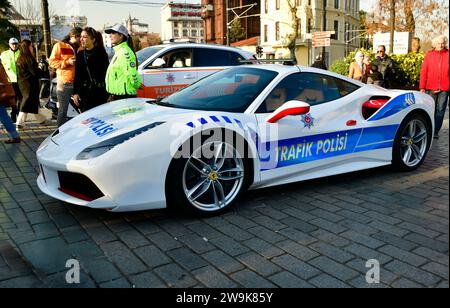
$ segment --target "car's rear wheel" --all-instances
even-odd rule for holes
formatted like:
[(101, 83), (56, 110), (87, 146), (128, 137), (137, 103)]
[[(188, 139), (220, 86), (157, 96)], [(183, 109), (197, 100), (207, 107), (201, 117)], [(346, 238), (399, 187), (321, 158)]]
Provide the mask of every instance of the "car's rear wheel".
[(244, 156), (231, 144), (225, 141), (220, 140), (212, 141), (210, 140), (205, 142), (199, 147), (193, 150), (188, 158), (181, 158), (177, 159), (173, 162), (169, 171), (169, 179), (167, 183), (172, 189), (167, 195), (170, 207), (198, 214), (205, 216), (216, 215), (231, 208), (242, 192), (246, 189), (249, 176), (248, 168), (248, 164)]
[(424, 161), (430, 147), (431, 139), (431, 128), (423, 115), (417, 114), (412, 114), (406, 118), (401, 124), (394, 142), (393, 153), (393, 165), (398, 169), (402, 171), (411, 171), (417, 169)]

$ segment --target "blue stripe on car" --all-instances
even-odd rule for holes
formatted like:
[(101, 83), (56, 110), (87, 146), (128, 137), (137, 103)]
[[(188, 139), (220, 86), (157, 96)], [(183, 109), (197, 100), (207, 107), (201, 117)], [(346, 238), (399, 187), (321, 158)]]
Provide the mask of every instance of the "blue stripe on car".
[(399, 96), (395, 98), (389, 102), (378, 111), (375, 115), (371, 117), (368, 121), (375, 121), (383, 119), (389, 117), (398, 113), (412, 105), (416, 103), (414, 94), (412, 93), (408, 93)]
[(299, 137), (271, 142), (261, 143), (258, 147), (259, 155), (261, 163), (261, 170), (265, 171), (320, 160), (353, 153), (393, 147), (393, 142), (399, 125), (386, 126), (363, 129), (357, 129), (317, 135)]

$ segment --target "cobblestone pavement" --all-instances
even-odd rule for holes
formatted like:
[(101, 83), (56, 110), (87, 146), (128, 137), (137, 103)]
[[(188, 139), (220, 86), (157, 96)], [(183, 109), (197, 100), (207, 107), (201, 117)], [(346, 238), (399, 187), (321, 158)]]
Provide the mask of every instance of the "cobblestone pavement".
[[(170, 215), (165, 211), (152, 211), (123, 214), (115, 214), (64, 204), (42, 194), (36, 184), (38, 166), (35, 157), (35, 149), (52, 130), (33, 126), (23, 133), (25, 142), (17, 146), (0, 145), (0, 287), (220, 287), (224, 288), (245, 287), (259, 288), (284, 287), (448, 287), (449, 274), (449, 154), (448, 116), (440, 138), (434, 145), (424, 165), (417, 171), (410, 173), (396, 173), (388, 167), (256, 191), (248, 192), (233, 211), (219, 217), (203, 219)], [(79, 260), (81, 268), (81, 283), (77, 285), (66, 285), (66, 262), (69, 258)], [(366, 284), (366, 261), (375, 258), (381, 265), (381, 283), (377, 285)]]

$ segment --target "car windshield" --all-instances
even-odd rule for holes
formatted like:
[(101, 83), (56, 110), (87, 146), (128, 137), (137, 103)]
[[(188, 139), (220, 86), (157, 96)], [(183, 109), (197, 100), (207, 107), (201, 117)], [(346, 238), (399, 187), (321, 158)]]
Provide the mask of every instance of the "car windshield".
[(240, 67), (238, 68), (233, 68), (219, 72), (205, 78), (185, 89), (157, 102), (157, 104), (178, 108), (186, 109), (212, 111), (235, 112), (244, 112), (261, 92), (278, 74), (277, 72), (261, 69), (246, 67)]
[(143, 63), (153, 55), (164, 48), (165, 47), (149, 47), (139, 51), (136, 53), (138, 62), (139, 65)]

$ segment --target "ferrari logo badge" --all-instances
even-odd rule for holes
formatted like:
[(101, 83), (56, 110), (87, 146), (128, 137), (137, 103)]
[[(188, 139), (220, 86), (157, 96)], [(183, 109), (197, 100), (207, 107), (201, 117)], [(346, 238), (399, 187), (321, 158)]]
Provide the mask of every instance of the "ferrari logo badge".
[(314, 121), (315, 119), (310, 115), (312, 114), (308, 114), (306, 115), (302, 115), (302, 120), (301, 120), (304, 124), (305, 129), (306, 127), (310, 129), (314, 126)]

